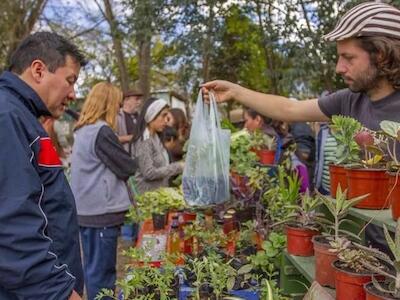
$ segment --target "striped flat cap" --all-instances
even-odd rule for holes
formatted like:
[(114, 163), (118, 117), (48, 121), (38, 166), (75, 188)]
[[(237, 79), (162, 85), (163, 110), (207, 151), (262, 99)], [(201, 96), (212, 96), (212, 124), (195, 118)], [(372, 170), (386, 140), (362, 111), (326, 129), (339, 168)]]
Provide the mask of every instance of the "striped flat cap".
[(323, 36), (322, 38), (327, 41), (338, 41), (353, 37), (370, 36), (385, 36), (400, 39), (400, 10), (388, 4), (375, 2), (365, 2), (354, 7), (345, 14), (339, 21), (333, 31)]

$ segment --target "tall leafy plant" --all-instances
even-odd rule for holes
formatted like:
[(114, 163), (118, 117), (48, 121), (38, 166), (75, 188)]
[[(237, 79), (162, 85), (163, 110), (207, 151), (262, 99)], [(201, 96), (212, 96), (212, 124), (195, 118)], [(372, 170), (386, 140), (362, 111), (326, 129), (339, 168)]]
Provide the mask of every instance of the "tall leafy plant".
[(343, 116), (339, 115), (332, 116), (332, 123), (330, 126), (332, 134), (337, 142), (337, 149), (336, 154), (337, 160), (337, 164), (346, 164), (351, 163), (358, 160), (360, 149), (358, 145), (354, 139), (354, 135), (361, 129), (362, 125), (356, 120), (350, 117)]

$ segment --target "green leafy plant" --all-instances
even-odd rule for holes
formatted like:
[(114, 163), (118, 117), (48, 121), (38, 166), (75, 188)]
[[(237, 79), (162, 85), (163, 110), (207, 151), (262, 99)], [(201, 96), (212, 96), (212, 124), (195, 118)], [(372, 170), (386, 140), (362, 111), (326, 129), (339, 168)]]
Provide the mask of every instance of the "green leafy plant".
[(250, 263), (252, 264), (254, 270), (260, 270), (262, 274), (269, 276), (272, 278), (275, 274), (276, 270), (279, 268), (279, 264), (281, 259), (282, 251), (286, 245), (286, 237), (283, 233), (275, 232), (271, 232), (267, 239), (262, 244), (262, 250), (259, 251), (254, 255), (249, 256)]
[(337, 160), (337, 164), (345, 164), (352, 163), (358, 160), (360, 148), (359, 147), (354, 139), (354, 135), (362, 128), (361, 123), (354, 119), (353, 118), (339, 115), (334, 115), (336, 116), (332, 116), (332, 122), (330, 126), (331, 131), (333, 135), (337, 142), (337, 149), (336, 154)]
[(231, 166), (231, 170), (235, 172), (240, 175), (245, 175), (246, 171), (254, 166), (258, 160), (257, 156), (254, 152), (250, 151), (251, 146), (250, 145), (251, 137), (247, 130), (242, 130), (231, 135), (230, 156)]
[(389, 138), (386, 142), (386, 146), (387, 152), (389, 156), (391, 159), (388, 163), (388, 170), (399, 170), (400, 166), (400, 162), (398, 156), (397, 158), (397, 153), (396, 148), (397, 144), (400, 140), (400, 123), (397, 122), (384, 120), (380, 123), (380, 127), (385, 135)]
[(304, 228), (312, 230), (320, 230), (320, 224), (325, 222), (324, 214), (317, 211), (317, 208), (321, 205), (321, 201), (316, 197), (311, 197), (308, 192), (300, 196), (300, 203), (295, 205), (288, 205), (288, 208), (292, 208), (293, 210), (284, 220), (273, 225), (277, 225), (283, 223), (289, 223), (299, 226), (300, 228)]
[(273, 151), (276, 150), (277, 145), (276, 140), (276, 138), (268, 135), (264, 133), (259, 129), (257, 129), (251, 134), (250, 147), (256, 150), (259, 150), (264, 149)]
[(345, 218), (350, 208), (368, 196), (369, 194), (350, 199), (347, 200), (347, 191), (342, 191), (340, 185), (338, 185), (336, 193), (336, 199), (335, 201), (328, 196), (323, 195), (319, 193), (319, 198), (327, 208), (333, 216), (334, 219), (333, 223), (325, 218), (325, 221), (333, 231), (333, 241), (338, 243), (341, 233), (355, 238), (359, 240), (359, 237), (350, 232), (340, 229), (340, 225), (345, 222), (351, 222)]
[(389, 266), (392, 271), (388, 271), (384, 268), (380, 268), (372, 264), (367, 261), (362, 261), (363, 266), (377, 274), (384, 276), (386, 280), (382, 283), (377, 281), (373, 275), (372, 280), (374, 286), (378, 291), (392, 295), (396, 299), (400, 299), (400, 220), (397, 220), (397, 222), (394, 241), (389, 233), (388, 229), (384, 224), (383, 227), (385, 238), (391, 252), (394, 258), (392, 259), (386, 254), (376, 249), (374, 249), (360, 245), (355, 245), (359, 248), (367, 252), (372, 255), (377, 259), (382, 261)]
[(146, 192), (140, 195), (136, 199), (136, 206), (131, 207), (126, 217), (128, 221), (129, 220), (135, 222), (140, 222), (152, 217), (152, 214), (163, 214), (171, 210), (177, 210), (182, 209), (186, 206), (184, 198), (182, 193), (180, 189), (176, 188), (165, 187), (152, 191)]
[[(124, 299), (131, 300), (145, 300), (156, 299), (165, 300), (176, 299), (176, 296), (172, 294), (172, 286), (176, 277), (176, 268), (174, 262), (176, 257), (170, 256), (163, 257), (163, 268), (154, 268), (150, 263), (150, 258), (145, 254), (149, 249), (135, 248), (130, 248), (129, 250), (123, 253), (136, 262), (140, 262), (140, 264), (132, 266), (127, 266), (124, 279), (116, 281), (117, 287), (121, 290), (124, 296)], [(96, 300), (100, 300), (104, 297), (109, 297), (113, 299), (120, 299), (115, 296), (114, 291), (104, 289), (96, 296)]]
[(296, 204), (299, 198), (300, 181), (296, 173), (287, 173), (282, 166), (278, 166), (278, 175), (272, 185), (262, 196), (262, 201), (265, 207), (266, 214), (272, 223), (280, 222), (286, 218), (286, 216), (293, 212), (293, 208), (290, 206)]

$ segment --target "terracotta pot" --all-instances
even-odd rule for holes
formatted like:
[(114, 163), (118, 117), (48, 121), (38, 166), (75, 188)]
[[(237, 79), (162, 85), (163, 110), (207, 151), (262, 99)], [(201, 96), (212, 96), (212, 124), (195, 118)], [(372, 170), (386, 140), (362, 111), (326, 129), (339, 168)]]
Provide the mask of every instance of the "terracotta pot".
[(289, 225), (286, 226), (287, 246), (287, 250), (289, 254), (297, 256), (314, 256), (314, 248), (312, 240), (312, 237), (319, 234), (319, 231), (307, 229)]
[(358, 208), (377, 209), (388, 208), (390, 203), (388, 199), (388, 176), (385, 170), (379, 169), (356, 169), (346, 168), (346, 172), (348, 180), (348, 197), (349, 199), (370, 193), (370, 195), (360, 202), (354, 206)]
[(269, 150), (265, 149), (259, 149), (261, 150), (256, 150), (255, 152), (259, 158), (260, 163), (263, 164), (274, 164), (275, 160), (275, 155), (276, 151)]
[(389, 172), (391, 173), (388, 173), (389, 178), (388, 187), (388, 194), (389, 192), (388, 200), (391, 205), (392, 217), (395, 221), (396, 220), (400, 217), (400, 173), (393, 172)]
[(322, 241), (325, 238), (322, 236), (313, 236), (312, 241), (314, 245), (315, 259), (315, 279), (320, 285), (329, 287), (334, 288), (335, 286), (335, 272), (332, 266), (333, 261), (337, 260), (337, 254), (328, 250), (331, 248), (329, 244)]
[(388, 296), (384, 296), (380, 295), (380, 294), (374, 286), (372, 282), (371, 282), (364, 284), (364, 289), (366, 293), (366, 300), (392, 300), (396, 299), (396, 298)]
[(340, 261), (337, 260), (332, 263), (332, 265), (335, 270), (335, 276), (336, 298), (338, 300), (364, 300), (366, 297), (366, 293), (364, 289), (364, 284), (371, 281), (372, 274), (360, 274), (353, 272), (347, 271), (340, 267)]
[(347, 187), (347, 181), (346, 172), (344, 166), (340, 165), (329, 164), (330, 182), (330, 195), (334, 198), (336, 197), (336, 193), (337, 187), (340, 183), (341, 189), (343, 191), (348, 188)]

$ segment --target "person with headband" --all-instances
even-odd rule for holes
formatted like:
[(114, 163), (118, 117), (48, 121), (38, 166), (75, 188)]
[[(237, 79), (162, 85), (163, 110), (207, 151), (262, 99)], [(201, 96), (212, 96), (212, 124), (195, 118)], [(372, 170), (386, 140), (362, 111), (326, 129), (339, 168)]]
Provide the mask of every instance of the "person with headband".
[(182, 161), (178, 162), (170, 163), (168, 153), (162, 142), (160, 137), (164, 129), (167, 125), (167, 118), (169, 107), (165, 100), (154, 98), (150, 98), (143, 105), (138, 121), (138, 125), (134, 134), (135, 154), (138, 160), (139, 167), (135, 176), (138, 192), (141, 193), (159, 188), (168, 186), (168, 178), (182, 173), (184, 164)]
[[(227, 101), (233, 99), (248, 107), (253, 109), (264, 115), (276, 120), (291, 122), (318, 121), (323, 122), (329, 121), (333, 115), (343, 115), (352, 117), (361, 122), (363, 126), (373, 130), (379, 130), (379, 123), (383, 120), (400, 121), (400, 10), (388, 4), (376, 2), (365, 2), (350, 9), (339, 21), (333, 31), (322, 37), (325, 41), (336, 42), (338, 58), (336, 71), (344, 80), (348, 88), (316, 99), (301, 101), (294, 101), (282, 96), (259, 93), (230, 82), (217, 80), (202, 84), (203, 93), (213, 90), (219, 102)], [(388, 248), (384, 239), (382, 229), (371, 224), (367, 228), (365, 234), (366, 240), (369, 244), (388, 253)]]
[(120, 89), (108, 82), (98, 82), (91, 90), (85, 101), (78, 121), (75, 127), (75, 139), (72, 152), (71, 163), (71, 185), (75, 198), (77, 208), (83, 257), (84, 274), (88, 300), (93, 300), (102, 288), (115, 290), (116, 276), (117, 239), (119, 234), (119, 230), (125, 219), (125, 215), (133, 202), (132, 194), (125, 181), (136, 172), (137, 164), (124, 149), (115, 132), (117, 125), (117, 115), (122, 99), (122, 93)]

